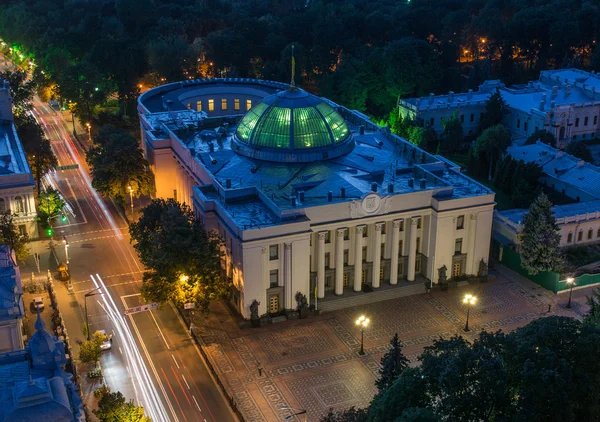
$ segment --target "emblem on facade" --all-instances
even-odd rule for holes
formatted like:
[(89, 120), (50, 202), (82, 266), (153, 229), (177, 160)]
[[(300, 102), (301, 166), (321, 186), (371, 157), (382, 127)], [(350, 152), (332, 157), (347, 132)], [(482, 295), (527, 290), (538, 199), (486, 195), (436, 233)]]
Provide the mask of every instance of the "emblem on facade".
[(351, 218), (358, 218), (371, 215), (377, 215), (385, 213), (391, 208), (391, 197), (382, 197), (375, 193), (368, 193), (362, 200), (358, 201), (357, 200), (350, 202), (350, 212)]

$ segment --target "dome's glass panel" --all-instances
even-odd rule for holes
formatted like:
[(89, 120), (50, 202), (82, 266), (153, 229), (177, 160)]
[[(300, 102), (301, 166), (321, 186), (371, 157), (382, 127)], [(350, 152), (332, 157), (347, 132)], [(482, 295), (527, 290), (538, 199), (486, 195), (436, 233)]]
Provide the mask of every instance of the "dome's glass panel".
[(252, 132), (264, 111), (268, 106), (267, 104), (261, 102), (253, 107), (248, 112), (242, 119), (239, 124), (236, 133), (239, 139), (245, 142), (249, 142)]
[(294, 147), (299, 149), (324, 147), (332, 145), (330, 134), (323, 118), (317, 110), (313, 107), (308, 107), (304, 108), (297, 108), (293, 110), (294, 126)]
[(349, 135), (349, 131), (347, 126), (344, 120), (339, 113), (338, 113), (328, 104), (324, 102), (317, 104), (317, 108), (321, 113), (330, 127), (334, 138), (334, 142), (337, 143), (343, 141)]
[(251, 143), (257, 146), (273, 148), (290, 148), (290, 108), (285, 108), (273, 107), (266, 112), (264, 117), (259, 122), (255, 130)]

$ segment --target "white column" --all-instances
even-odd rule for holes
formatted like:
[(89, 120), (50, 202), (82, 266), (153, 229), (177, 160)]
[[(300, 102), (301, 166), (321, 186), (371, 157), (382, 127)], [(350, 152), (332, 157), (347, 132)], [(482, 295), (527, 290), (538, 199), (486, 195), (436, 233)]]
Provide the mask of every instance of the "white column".
[(470, 214), (470, 219), (469, 223), (467, 227), (468, 233), (468, 247), (466, 251), (467, 255), (467, 260), (466, 264), (465, 273), (470, 274), (477, 274), (478, 270), (478, 262), (474, 262), (475, 257), (475, 253), (477, 225), (477, 214)]
[(375, 223), (374, 226), (375, 233), (374, 240), (373, 262), (372, 281), (372, 287), (376, 288), (380, 287), (380, 278), (381, 256), (381, 231), (382, 223)]
[(335, 249), (336, 256), (336, 267), (335, 290), (335, 295), (343, 295), (343, 287), (344, 265), (343, 259), (344, 247), (344, 233), (345, 229), (336, 229), (336, 251)]
[(320, 299), (324, 298), (325, 294), (325, 238), (326, 232), (320, 232), (316, 234), (318, 238), (317, 255), (317, 297)]
[(364, 226), (356, 226), (355, 235), (355, 240), (354, 263), (354, 291), (357, 292), (361, 291), (362, 283), (362, 243)]
[(292, 304), (294, 293), (292, 290), (292, 268), (291, 243), (285, 243), (284, 248), (284, 289), (285, 301), (284, 299), (286, 309), (293, 309), (294, 307), (293, 302)]
[(399, 229), (401, 221), (400, 220), (396, 220), (392, 222), (392, 230), (391, 237), (392, 241), (391, 248), (391, 256), (390, 279), (390, 284), (394, 285), (397, 284), (398, 278), (398, 270), (399, 248)]
[(415, 276), (416, 255), (417, 251), (416, 249), (417, 243), (417, 229), (418, 221), (419, 217), (411, 217), (411, 227), (409, 235), (410, 236), (409, 243), (408, 259), (407, 280), (410, 281), (415, 281)]

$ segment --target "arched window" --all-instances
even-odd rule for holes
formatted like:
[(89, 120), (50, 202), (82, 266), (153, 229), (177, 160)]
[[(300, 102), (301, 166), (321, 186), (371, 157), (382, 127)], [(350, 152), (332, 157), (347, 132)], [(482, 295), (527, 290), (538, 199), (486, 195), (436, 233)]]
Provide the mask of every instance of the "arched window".
[(6, 211), (6, 203), (4, 198), (0, 198), (0, 212), (2, 212)]
[(14, 199), (14, 212), (17, 213), (23, 213), (24, 211), (24, 202), (22, 197), (20, 196), (16, 196)]

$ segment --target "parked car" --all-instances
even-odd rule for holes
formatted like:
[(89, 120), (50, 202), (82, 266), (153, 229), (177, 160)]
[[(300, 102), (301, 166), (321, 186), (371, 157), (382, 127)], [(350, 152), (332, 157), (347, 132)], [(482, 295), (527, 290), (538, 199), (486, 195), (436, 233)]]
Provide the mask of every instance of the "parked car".
[(33, 309), (39, 309), (40, 311), (40, 312), (44, 310), (44, 306), (43, 299), (42, 297), (35, 297), (32, 302)]
[(110, 350), (112, 347), (112, 334), (107, 334), (105, 330), (99, 330), (97, 331), (101, 333), (105, 336), (106, 340), (102, 343), (100, 347), (102, 351), (106, 350)]

